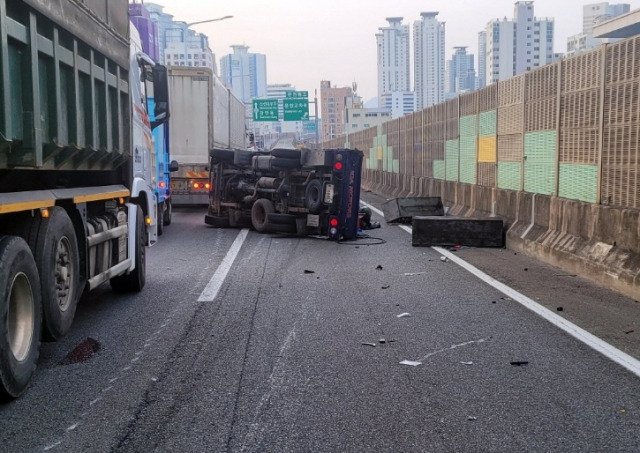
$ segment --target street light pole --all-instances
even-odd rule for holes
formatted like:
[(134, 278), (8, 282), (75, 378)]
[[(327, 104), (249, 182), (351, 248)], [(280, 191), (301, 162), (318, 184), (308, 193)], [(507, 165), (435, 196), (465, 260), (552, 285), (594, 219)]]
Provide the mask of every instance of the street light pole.
[(191, 26), (206, 23), (220, 21), (233, 18), (235, 16), (229, 15), (213, 19), (209, 19), (188, 23), (187, 22), (183, 31), (183, 40), (185, 51), (185, 66), (188, 66), (188, 47), (187, 38), (188, 34), (187, 31)]

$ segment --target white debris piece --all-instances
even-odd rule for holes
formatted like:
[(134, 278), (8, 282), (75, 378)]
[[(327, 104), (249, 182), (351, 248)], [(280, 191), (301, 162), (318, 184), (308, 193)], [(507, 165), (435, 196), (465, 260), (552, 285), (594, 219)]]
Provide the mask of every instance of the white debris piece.
[(422, 362), (413, 361), (407, 360), (405, 360), (399, 363), (402, 365), (413, 366), (415, 367), (416, 366), (422, 365)]
[(407, 312), (397, 315), (398, 318), (410, 317), (412, 315), (409, 313), (405, 313)]
[(444, 256), (441, 256), (440, 259), (442, 262), (447, 262), (448, 260), (448, 258)]

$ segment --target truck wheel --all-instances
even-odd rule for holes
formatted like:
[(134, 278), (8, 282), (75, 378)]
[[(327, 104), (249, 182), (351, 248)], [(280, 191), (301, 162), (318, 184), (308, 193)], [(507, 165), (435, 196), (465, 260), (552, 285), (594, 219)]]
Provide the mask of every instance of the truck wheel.
[(305, 192), (305, 204), (310, 213), (314, 214), (318, 214), (322, 209), (323, 202), (322, 193), (322, 182), (316, 179), (312, 179), (307, 185)]
[(279, 158), (294, 159), (300, 161), (301, 154), (300, 150), (296, 149), (278, 149), (280, 148), (271, 150), (271, 155)]
[(252, 224), (256, 231), (261, 232), (261, 233), (266, 231), (270, 225), (267, 215), (275, 211), (273, 204), (270, 200), (264, 198), (256, 200), (252, 207), (251, 212), (251, 218)]
[(165, 202), (166, 208), (164, 212), (163, 217), (164, 226), (167, 226), (171, 224), (172, 218), (172, 205), (170, 200), (166, 200)]
[(40, 286), (37, 268), (29, 246), (23, 239), (15, 236), (2, 236), (0, 240), (0, 401), (16, 398), (25, 390), (35, 370), (39, 353), (42, 318)]
[(212, 226), (216, 228), (228, 228), (230, 225), (230, 221), (229, 216), (220, 216), (210, 215), (206, 214), (205, 217), (205, 224)]
[(44, 338), (51, 340), (58, 340), (67, 333), (72, 324), (80, 294), (79, 251), (75, 232), (72, 222), (64, 209), (57, 206), (49, 210), (49, 217), (34, 219), (32, 227), (30, 241), (40, 278), (43, 316)]
[(158, 236), (162, 235), (164, 231), (164, 213), (162, 207), (163, 207), (163, 203), (158, 203), (157, 206), (157, 216), (156, 214), (157, 230)]
[(144, 213), (139, 205), (137, 209), (135, 232), (136, 236), (135, 258), (135, 268), (132, 272), (115, 277), (110, 280), (111, 287), (116, 293), (138, 292), (142, 290), (146, 282), (146, 255), (145, 236)]

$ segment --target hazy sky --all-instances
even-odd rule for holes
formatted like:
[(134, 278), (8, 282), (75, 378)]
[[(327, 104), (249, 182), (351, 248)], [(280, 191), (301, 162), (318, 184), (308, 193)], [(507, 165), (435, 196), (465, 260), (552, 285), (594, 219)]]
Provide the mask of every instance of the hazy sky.
[[(311, 98), (315, 89), (319, 90), (320, 80), (330, 80), (333, 86), (350, 86), (353, 81), (358, 82), (358, 93), (366, 101), (377, 95), (377, 72), (375, 35), (380, 27), (388, 26), (387, 17), (403, 17), (403, 24), (409, 24), (411, 29), (413, 22), (421, 19), (420, 12), (437, 11), (439, 20), (445, 22), (446, 36), (445, 59), (450, 60), (454, 46), (468, 46), (468, 52), (477, 55), (477, 33), (484, 29), (488, 21), (495, 18), (513, 18), (514, 0), (316, 0), (237, 0), (233, 2), (202, 0), (153, 0), (165, 7), (164, 12), (189, 23), (233, 14), (233, 19), (192, 26), (194, 30), (208, 35), (211, 47), (217, 59), (232, 52), (230, 45), (241, 44), (249, 46), (249, 52), (265, 54), (267, 65), (267, 84), (290, 83), (298, 90), (308, 90)], [(534, 11), (536, 18), (555, 18), (555, 52), (566, 52), (566, 37), (582, 32), (582, 5), (598, 2), (579, 0), (534, 0)], [(640, 0), (625, 1), (609, 1), (610, 4), (629, 3), (632, 11), (640, 7)], [(413, 52), (413, 37), (411, 37), (411, 52)]]

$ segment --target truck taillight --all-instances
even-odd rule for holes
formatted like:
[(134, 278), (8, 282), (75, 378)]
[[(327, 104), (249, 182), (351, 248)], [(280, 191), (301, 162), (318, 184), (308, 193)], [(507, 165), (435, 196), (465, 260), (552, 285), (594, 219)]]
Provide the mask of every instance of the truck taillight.
[(161, 189), (165, 188), (166, 185), (164, 181), (162, 181), (158, 183), (158, 187)]
[(201, 184), (197, 182), (194, 182), (192, 185), (193, 188), (196, 189), (196, 190), (201, 188)]
[(332, 215), (329, 219), (329, 239), (333, 239), (335, 240), (339, 239), (339, 233), (338, 228), (339, 222), (337, 217), (333, 216)]
[(205, 183), (204, 186), (205, 189), (208, 190), (212, 187), (211, 186), (209, 183)]
[(343, 169), (343, 163), (341, 162), (335, 162), (334, 166), (334, 170), (338, 171), (342, 171)]

